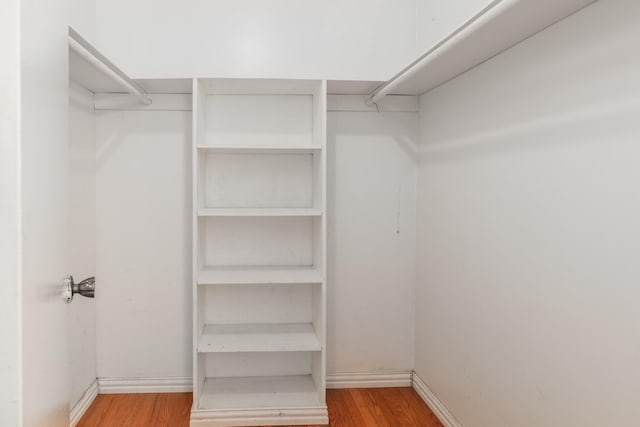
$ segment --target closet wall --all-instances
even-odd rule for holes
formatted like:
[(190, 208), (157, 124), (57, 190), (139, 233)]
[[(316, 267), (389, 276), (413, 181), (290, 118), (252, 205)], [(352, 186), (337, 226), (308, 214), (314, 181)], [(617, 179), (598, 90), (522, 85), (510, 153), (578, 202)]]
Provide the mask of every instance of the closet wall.
[(98, 377), (106, 379), (100, 386), (114, 386), (107, 379), (133, 379), (133, 386), (149, 385), (149, 379), (157, 387), (179, 384), (189, 389), (191, 373), (191, 158), (191, 111), (98, 111), (96, 115), (97, 217), (96, 276), (101, 280), (97, 295), (97, 337)]
[(149, 1), (97, 0), (97, 45), (103, 53), (134, 77), (257, 77), (374, 80), (385, 80), (418, 55), (418, 25), (417, 12), (419, 0), (370, 0), (365, 3), (357, 0), (302, 1), (294, 0), (190, 0), (183, 1), (165, 0)]
[[(456, 0), (454, 8), (451, 0), (418, 0), (418, 51), (415, 56), (426, 51), (437, 43), (445, 36), (455, 29), (459, 27), (472, 16), (490, 3), (490, 0)], [(397, 68), (394, 73), (400, 71)], [(405, 67), (406, 63), (400, 66)]]
[(413, 294), (415, 286), (416, 259), (415, 220), (417, 164), (415, 149), (417, 142), (418, 112), (369, 112), (329, 112), (328, 117), (328, 192), (329, 196), (328, 277), (327, 325), (328, 329), (327, 356), (327, 370), (329, 374), (348, 372), (410, 372), (413, 365)]
[(68, 3), (68, 9), (67, 11), (69, 15), (68, 21), (68, 25), (70, 25), (77, 31), (87, 40), (92, 43), (95, 43), (97, 30), (96, 26), (97, 20), (96, 0), (66, 0)]
[(640, 204), (638, 160), (640, 156), (640, 56), (639, 3), (633, 0), (602, 0), (422, 97), (420, 177), (418, 195), (418, 268), (416, 351), (415, 370), (464, 426), (629, 425), (640, 417), (637, 402), (640, 386), (638, 326), (640, 322), (638, 303)]
[[(191, 175), (184, 150), (188, 149), (188, 124), (182, 124), (182, 112), (102, 112), (98, 114), (98, 230), (97, 273), (102, 283), (97, 300), (98, 318), (98, 375), (103, 378), (172, 378), (168, 382), (184, 388), (190, 379), (190, 287), (188, 250), (190, 246), (188, 213), (190, 186), (182, 181)], [(150, 8), (145, 2), (97, 1), (97, 47), (133, 77), (236, 76), (360, 79), (386, 79), (418, 54), (419, 1), (377, 2), (363, 9), (360, 2), (304, 2), (281, 0), (270, 2), (267, 10), (262, 1), (156, 2)], [(413, 349), (412, 295), (415, 284), (415, 166), (412, 147), (417, 137), (417, 113), (340, 113), (328, 113), (329, 175), (329, 236), (327, 369), (330, 374), (360, 372), (409, 372), (412, 368)], [(452, 19), (440, 28), (443, 36), (455, 24)], [(464, 20), (468, 11), (461, 11), (458, 20)], [(112, 381), (116, 391), (121, 381)], [(138, 31), (142, 21), (146, 31)], [(444, 11), (445, 5), (433, 6)]]
[[(69, 214), (69, 271), (77, 282), (96, 274), (96, 159), (94, 97), (92, 93), (70, 81), (69, 86)], [(68, 319), (70, 368), (70, 392), (69, 401), (71, 409), (78, 402), (84, 393), (97, 377), (96, 350), (96, 304), (94, 300), (77, 295), (68, 307)]]
[[(68, 271), (63, 274), (72, 274), (76, 282), (96, 275), (96, 158), (94, 97), (92, 93), (69, 80), (68, 101), (67, 160), (66, 164), (69, 174), (67, 185), (69, 191), (68, 198)], [(67, 306), (67, 313), (69, 361), (69, 408), (73, 409), (97, 378), (96, 301), (76, 295), (74, 301)], [(95, 2), (82, 0), (69, 0), (67, 7), (67, 23), (80, 32), (89, 40), (94, 41), (96, 31)], [(67, 31), (66, 25), (59, 28), (60, 35), (66, 36)], [(99, 276), (97, 282), (98, 290), (100, 286)], [(61, 39), (60, 43), (67, 41)]]
[[(191, 245), (190, 200), (191, 194), (190, 111), (99, 111), (97, 115), (97, 273), (102, 285), (97, 299), (98, 375), (110, 391), (129, 390), (146, 386), (188, 390), (191, 376)], [(408, 372), (412, 369), (413, 289), (415, 285), (415, 193), (417, 168), (415, 157), (418, 123), (418, 112), (394, 113), (339, 112), (328, 115), (329, 196), (328, 219), (328, 369), (329, 374), (361, 372), (375, 373)]]

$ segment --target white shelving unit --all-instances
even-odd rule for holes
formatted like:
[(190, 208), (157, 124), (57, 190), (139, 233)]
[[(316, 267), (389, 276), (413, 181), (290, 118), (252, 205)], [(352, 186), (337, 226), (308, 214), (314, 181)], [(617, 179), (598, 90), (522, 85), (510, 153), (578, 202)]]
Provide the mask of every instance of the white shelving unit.
[(194, 400), (191, 425), (224, 426), (328, 424), (328, 416), (325, 397), (326, 223), (326, 82), (305, 80), (228, 79), (195, 79), (193, 83), (193, 189)]

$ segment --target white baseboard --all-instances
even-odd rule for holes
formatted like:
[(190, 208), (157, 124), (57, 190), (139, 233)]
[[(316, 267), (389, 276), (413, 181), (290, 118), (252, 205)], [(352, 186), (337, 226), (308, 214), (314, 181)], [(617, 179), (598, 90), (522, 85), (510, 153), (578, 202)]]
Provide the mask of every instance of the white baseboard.
[(412, 374), (410, 370), (406, 372), (386, 373), (349, 373), (327, 374), (327, 388), (333, 389), (346, 388), (364, 388), (387, 387), (410, 387), (412, 384)]
[(462, 427), (462, 426), (439, 399), (434, 394), (418, 375), (414, 371), (413, 376), (413, 387), (420, 396), (439, 419), (445, 427)]
[(70, 427), (75, 427), (85, 413), (86, 411), (95, 399), (98, 393), (98, 381), (97, 379), (92, 382), (79, 400), (74, 405), (70, 412)]
[(126, 393), (158, 393), (181, 392), (192, 392), (192, 381), (191, 377), (152, 377), (150, 378), (98, 378), (98, 385), (99, 393), (103, 394)]
[(325, 425), (329, 423), (327, 407), (296, 408), (287, 408), (275, 410), (265, 409), (219, 410), (206, 410), (196, 409), (191, 411), (190, 426), (205, 427), (263, 426), (288, 425)]
[[(103, 394), (126, 393), (155, 393), (178, 392), (192, 392), (192, 382), (191, 377), (158, 377), (136, 378), (113, 378), (103, 377), (98, 379), (98, 385), (99, 393)], [(350, 373), (328, 374), (327, 379), (327, 388), (362, 388), (385, 387), (410, 387), (412, 383), (412, 372), (383, 373)]]

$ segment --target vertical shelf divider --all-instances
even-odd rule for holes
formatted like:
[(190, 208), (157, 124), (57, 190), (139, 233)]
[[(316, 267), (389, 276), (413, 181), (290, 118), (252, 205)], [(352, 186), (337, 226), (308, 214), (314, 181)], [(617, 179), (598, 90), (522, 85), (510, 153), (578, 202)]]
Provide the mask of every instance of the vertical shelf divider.
[(203, 199), (203, 190), (201, 184), (202, 162), (197, 149), (198, 145), (204, 142), (205, 118), (205, 96), (199, 80), (195, 77), (193, 81), (192, 102), (192, 208), (192, 284), (193, 310), (193, 341), (192, 345), (193, 357), (193, 408), (198, 409), (204, 385), (204, 362), (198, 355), (197, 349), (200, 332), (204, 326), (204, 312), (203, 307), (204, 303), (203, 292), (198, 285), (198, 274), (203, 264), (201, 247), (200, 230), (202, 222), (197, 215), (198, 209)]

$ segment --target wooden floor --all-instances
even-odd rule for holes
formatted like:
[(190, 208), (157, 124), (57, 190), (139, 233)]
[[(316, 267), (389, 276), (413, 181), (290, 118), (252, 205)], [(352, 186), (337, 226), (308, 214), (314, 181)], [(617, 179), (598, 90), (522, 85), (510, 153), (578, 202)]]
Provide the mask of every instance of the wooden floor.
[[(330, 426), (335, 427), (358, 426), (387, 427), (442, 427), (441, 423), (412, 388), (372, 388), (368, 389), (340, 389), (327, 391), (327, 400), (329, 411)], [(188, 427), (192, 398), (191, 393), (169, 393), (165, 394), (99, 394), (76, 427), (117, 427), (121, 426), (140, 427)]]

